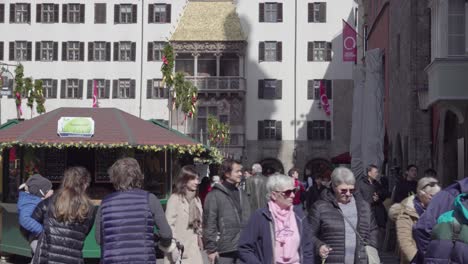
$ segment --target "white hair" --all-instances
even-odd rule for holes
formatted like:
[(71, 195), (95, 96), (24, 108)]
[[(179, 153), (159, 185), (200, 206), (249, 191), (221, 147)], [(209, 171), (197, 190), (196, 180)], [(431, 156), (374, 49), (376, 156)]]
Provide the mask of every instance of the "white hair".
[(356, 181), (353, 172), (349, 169), (345, 167), (339, 167), (334, 169), (331, 175), (331, 181), (334, 186), (338, 186), (342, 184), (353, 185), (355, 185)]
[[(432, 195), (434, 195), (440, 191), (442, 189), (441, 188), (438, 183), (438, 180), (432, 177), (424, 177), (420, 179), (417, 184), (417, 195), (419, 196), (425, 193)], [(434, 186), (429, 186), (432, 185)]]
[(267, 181), (266, 184), (267, 198), (270, 199), (271, 197), (271, 193), (275, 191), (283, 190), (285, 188), (289, 186), (294, 186), (294, 179), (291, 177), (282, 174), (276, 173), (270, 176), (269, 176)]
[(262, 166), (258, 163), (256, 163), (252, 165), (252, 173), (254, 174), (258, 173), (262, 173)]

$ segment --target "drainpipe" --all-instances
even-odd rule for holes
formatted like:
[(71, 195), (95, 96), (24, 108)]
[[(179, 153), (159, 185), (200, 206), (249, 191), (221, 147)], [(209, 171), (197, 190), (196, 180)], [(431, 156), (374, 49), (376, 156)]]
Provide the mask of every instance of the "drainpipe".
[(139, 112), (139, 118), (143, 117), (142, 116), (142, 101), (143, 95), (142, 97), (143, 85), (143, 60), (144, 42), (143, 44), (144, 38), (144, 11), (145, 7), (144, 0), (142, 0), (141, 15), (141, 34), (140, 53), (140, 93)]
[[(295, 0), (295, 22), (294, 27), (295, 25), (294, 38), (294, 153), (296, 153), (297, 133), (297, 0)], [(293, 162), (296, 163), (295, 157), (293, 157)]]

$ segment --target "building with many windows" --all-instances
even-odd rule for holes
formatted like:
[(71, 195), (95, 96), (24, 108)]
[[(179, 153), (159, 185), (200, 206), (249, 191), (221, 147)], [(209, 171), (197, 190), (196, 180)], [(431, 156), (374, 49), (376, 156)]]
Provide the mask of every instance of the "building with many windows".
[[(57, 0), (13, 1), (0, 0), (0, 60), (9, 64), (22, 63), (25, 68), (25, 75), (44, 80), (44, 93), (47, 99), (45, 106), (48, 111), (64, 106), (91, 107), (94, 84), (98, 87), (99, 107), (117, 107), (141, 118), (170, 120), (171, 126), (202, 141), (207, 141), (207, 117), (212, 114), (231, 126), (231, 141), (222, 149), (248, 164), (260, 162), (267, 166), (284, 172), (294, 165), (304, 170), (307, 174), (318, 173), (315, 164), (326, 164), (332, 157), (348, 153), (353, 89), (352, 74), (353, 63), (342, 62), (342, 19), (355, 25), (355, 3), (351, 0), (332, 1), (324, 0), (316, 2), (303, 0), (287, 1), (217, 0), (172, 0), (122, 1)], [(170, 109), (168, 100), (169, 92), (164, 86), (160, 69), (162, 61), (162, 49), (167, 42), (172, 42), (176, 56), (175, 69), (184, 73), (199, 89), (198, 114), (193, 120)], [(16, 116), (15, 101), (5, 95), (1, 100), (1, 123)], [(326, 112), (321, 99), (325, 95), (329, 99), (330, 111)], [(23, 106), (24, 117), (29, 118), (32, 114)]]

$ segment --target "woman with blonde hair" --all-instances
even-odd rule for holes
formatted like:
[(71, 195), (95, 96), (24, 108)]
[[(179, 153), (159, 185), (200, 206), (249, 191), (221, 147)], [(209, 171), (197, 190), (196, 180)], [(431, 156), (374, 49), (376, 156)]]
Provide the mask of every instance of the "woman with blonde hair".
[(34, 255), (32, 263), (38, 264), (47, 263), (84, 263), (82, 252), (84, 241), (91, 229), (94, 221), (95, 209), (90, 199), (86, 193), (90, 183), (90, 174), (84, 167), (72, 167), (65, 170), (63, 179), (60, 187), (56, 194), (38, 204), (33, 214), (33, 218), (44, 225), (44, 230), (40, 237), (36, 251)]
[[(173, 193), (168, 200), (165, 214), (173, 233), (173, 237), (184, 245), (184, 251), (182, 257), (183, 263), (200, 264), (204, 264), (201, 253), (202, 247), (201, 237), (202, 221), (202, 214), (203, 214), (201, 202), (197, 195), (197, 191), (199, 183), (199, 175), (194, 166), (188, 165), (181, 168)], [(165, 263), (177, 263), (170, 255), (165, 258)]]

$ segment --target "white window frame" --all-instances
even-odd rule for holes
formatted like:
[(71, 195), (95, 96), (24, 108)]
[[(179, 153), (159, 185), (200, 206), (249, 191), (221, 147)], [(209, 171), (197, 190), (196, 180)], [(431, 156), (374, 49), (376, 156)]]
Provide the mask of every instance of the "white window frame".
[(94, 42), (93, 50), (94, 56), (94, 61), (106, 61), (106, 42)]
[(267, 41), (265, 43), (265, 61), (276, 61), (277, 59), (277, 42)]
[(154, 4), (153, 16), (155, 24), (156, 23), (166, 23), (167, 17), (167, 8), (166, 4)]
[(79, 94), (79, 80), (77, 79), (67, 79), (66, 86), (66, 98), (71, 99), (76, 99), (81, 97)]
[(51, 79), (42, 79), (42, 84), (44, 97), (47, 98), (54, 98), (52, 97), (53, 93), (53, 80)]
[(321, 4), (319, 3), (313, 3), (314, 21), (315, 22), (319, 22), (320, 14), (320, 10)]
[[(275, 140), (276, 138), (276, 120), (264, 120), (263, 123), (263, 139), (270, 140)], [(268, 130), (268, 134), (267, 132)]]
[[(107, 95), (105, 94), (106, 90), (106, 80), (104, 79), (97, 79), (93, 80), (96, 81), (96, 85), (98, 93), (98, 97), (99, 99), (106, 98)], [(94, 86), (94, 81), (93, 84)]]
[(53, 61), (54, 49), (54, 42), (50, 41), (42, 41), (40, 44), (40, 60), (43, 61)]
[(278, 4), (276, 3), (265, 3), (264, 11), (265, 21), (266, 22), (277, 22), (278, 14)]
[(27, 47), (27, 41), (16, 41), (15, 44), (15, 48), (14, 52), (15, 52), (14, 56), (16, 61), (26, 61), (27, 59), (28, 52)]
[(119, 22), (122, 24), (128, 24), (132, 23), (133, 19), (132, 18), (132, 5), (130, 4), (123, 4), (119, 5)]
[(67, 23), (80, 23), (80, 15), (81, 9), (80, 4), (68, 4), (67, 17)]
[(15, 23), (28, 23), (28, 19), (27, 21), (28, 15), (28, 5), (24, 3), (16, 3), (14, 13), (15, 11), (15, 17), (14, 19)]
[(131, 61), (132, 58), (131, 53), (132, 51), (131, 46), (132, 48), (132, 43), (130, 42), (119, 42), (119, 61)]
[(55, 19), (54, 15), (55, 13), (55, 5), (53, 4), (42, 4), (41, 15), (41, 23), (54, 23)]
[[(312, 121), (311, 129), (312, 129), (311, 133), (312, 137), (310, 140), (319, 141), (326, 141), (331, 140), (331, 136), (332, 136), (330, 133), (330, 139), (328, 139), (327, 130), (327, 124), (330, 123), (330, 128), (331, 126), (331, 121), (323, 120), (314, 120)], [(317, 138), (315, 138), (313, 137), (314, 133), (314, 131), (318, 131)], [(332, 133), (331, 129), (330, 132), (331, 133)]]
[(67, 42), (67, 61), (80, 61), (80, 42), (76, 42), (75, 41), (71, 42)]
[(314, 41), (313, 43), (314, 47), (313, 52), (314, 52), (313, 57), (314, 61), (326, 61), (327, 55), (326, 41)]
[[(447, 52), (448, 56), (462, 56), (466, 54), (466, 31), (467, 33), (466, 24), (466, 20), (468, 19), (466, 16), (466, 11), (467, 5), (464, 0), (449, 0), (448, 3), (448, 20), (447, 43)], [(465, 8), (452, 8), (457, 11), (451, 13), (451, 5), (454, 5), (455, 1), (459, 1), (460, 6), (462, 6)], [(452, 50), (450, 47), (454, 41), (456, 45), (460, 50)], [(451, 33), (452, 30), (454, 30), (454, 27), (460, 27), (460, 32), (455, 33)]]
[(162, 61), (164, 45), (165, 47), (166, 43), (164, 42), (153, 42), (153, 61)]
[(161, 79), (153, 79), (152, 81), (151, 98), (157, 99), (161, 99), (164, 98), (164, 93), (166, 88), (164, 86)]
[(131, 98), (130, 97), (131, 79), (119, 79), (118, 82), (118, 98), (123, 99)]

